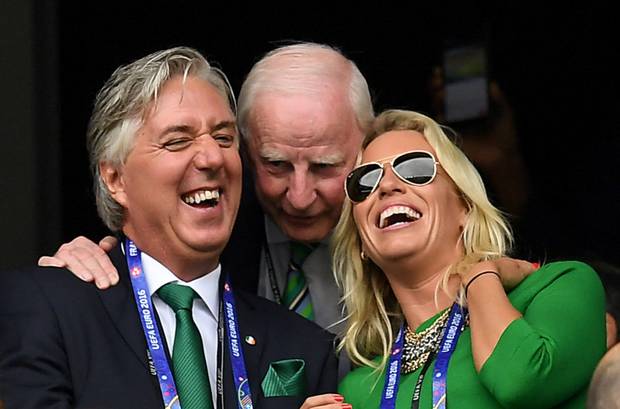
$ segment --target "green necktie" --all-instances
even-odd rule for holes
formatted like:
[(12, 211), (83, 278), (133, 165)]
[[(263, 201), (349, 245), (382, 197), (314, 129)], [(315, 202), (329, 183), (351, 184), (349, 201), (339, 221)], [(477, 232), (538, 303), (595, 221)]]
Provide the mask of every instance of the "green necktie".
[(291, 256), (287, 278), (287, 283), (282, 302), (285, 306), (310, 320), (314, 320), (314, 313), (310, 295), (304, 273), (301, 268), (305, 260), (313, 250), (313, 247), (299, 242), (291, 242)]
[(175, 381), (180, 402), (183, 409), (212, 409), (212, 397), (202, 340), (198, 329), (192, 318), (192, 307), (194, 298), (199, 297), (191, 287), (169, 283), (158, 290), (158, 296), (174, 310), (176, 317), (176, 326), (172, 357)]

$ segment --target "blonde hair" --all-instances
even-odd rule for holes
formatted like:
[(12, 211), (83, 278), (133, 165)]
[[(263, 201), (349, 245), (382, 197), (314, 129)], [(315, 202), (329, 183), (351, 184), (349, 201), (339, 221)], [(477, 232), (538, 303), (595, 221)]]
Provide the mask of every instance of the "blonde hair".
[[(333, 236), (333, 270), (337, 280), (343, 291), (343, 297), (347, 314), (347, 328), (340, 346), (345, 348), (354, 363), (380, 369), (386, 364), (396, 330), (404, 320), (399, 305), (384, 273), (370, 260), (366, 262), (361, 259), (361, 242), (352, 213), (352, 203), (347, 199)], [(507, 253), (512, 243), (512, 234), (509, 226), (499, 210), (490, 203), (480, 175), (465, 155), (446, 134), (440, 125), (427, 116), (412, 111), (388, 110), (378, 116), (363, 143), (363, 148), (380, 135), (392, 130), (414, 130), (420, 132), (435, 151), (442, 168), (454, 183), (468, 211), (461, 238), (464, 256), (460, 261), (449, 267), (442, 278), (441, 289), (447, 293), (447, 283), (449, 277), (476, 262), (500, 257)], [(464, 304), (462, 289), (456, 297), (459, 303)], [(371, 359), (378, 355), (384, 357), (378, 364)]]

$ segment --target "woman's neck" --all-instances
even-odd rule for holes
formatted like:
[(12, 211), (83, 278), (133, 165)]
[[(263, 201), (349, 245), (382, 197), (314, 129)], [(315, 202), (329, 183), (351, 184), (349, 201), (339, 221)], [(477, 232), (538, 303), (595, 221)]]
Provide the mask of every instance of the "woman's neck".
[(448, 290), (451, 295), (447, 294), (440, 286), (447, 267), (436, 271), (423, 275), (409, 273), (396, 275), (385, 272), (388, 279), (409, 327), (415, 330), (422, 323), (444, 309), (449, 307), (454, 301), (454, 296), (458, 287), (458, 280), (452, 279), (448, 280)]

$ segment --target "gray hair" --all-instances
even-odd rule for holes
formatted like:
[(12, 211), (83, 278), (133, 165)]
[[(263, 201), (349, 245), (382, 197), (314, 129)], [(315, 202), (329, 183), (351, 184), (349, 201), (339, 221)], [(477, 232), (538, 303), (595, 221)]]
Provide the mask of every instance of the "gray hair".
[(366, 132), (374, 118), (374, 114), (372, 102), (367, 82), (354, 62), (345, 57), (339, 50), (327, 45), (308, 42), (294, 44), (280, 47), (271, 51), (255, 64), (247, 76), (240, 90), (239, 101), (238, 121), (241, 132), (246, 140), (250, 138), (248, 123), (254, 101), (257, 96), (263, 92), (270, 92), (293, 95), (305, 94), (310, 95), (316, 94), (327, 87), (332, 88), (348, 87), (348, 98), (360, 129)]
[(117, 168), (122, 166), (133, 148), (136, 134), (142, 125), (152, 103), (156, 102), (161, 89), (171, 78), (182, 77), (184, 83), (190, 75), (207, 81), (228, 101), (233, 112), (236, 108), (234, 94), (224, 73), (219, 69), (213, 66), (196, 50), (186, 47), (177, 47), (159, 51), (116, 69), (97, 95), (87, 131), (87, 144), (94, 181), (94, 191), (98, 213), (105, 225), (113, 231), (121, 230), (124, 218), (124, 209), (110, 194), (100, 173), (99, 164), (106, 162)]

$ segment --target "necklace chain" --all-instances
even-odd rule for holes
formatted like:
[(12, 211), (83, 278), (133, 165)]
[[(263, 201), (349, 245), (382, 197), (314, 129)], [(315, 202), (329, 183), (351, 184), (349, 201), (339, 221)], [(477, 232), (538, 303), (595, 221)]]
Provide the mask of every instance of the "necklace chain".
[(424, 330), (417, 333), (407, 326), (405, 333), (405, 341), (403, 349), (403, 353), (401, 359), (401, 373), (406, 374), (410, 373), (421, 367), (431, 354), (437, 351), (448, 319), (449, 309), (446, 309), (429, 327)]

